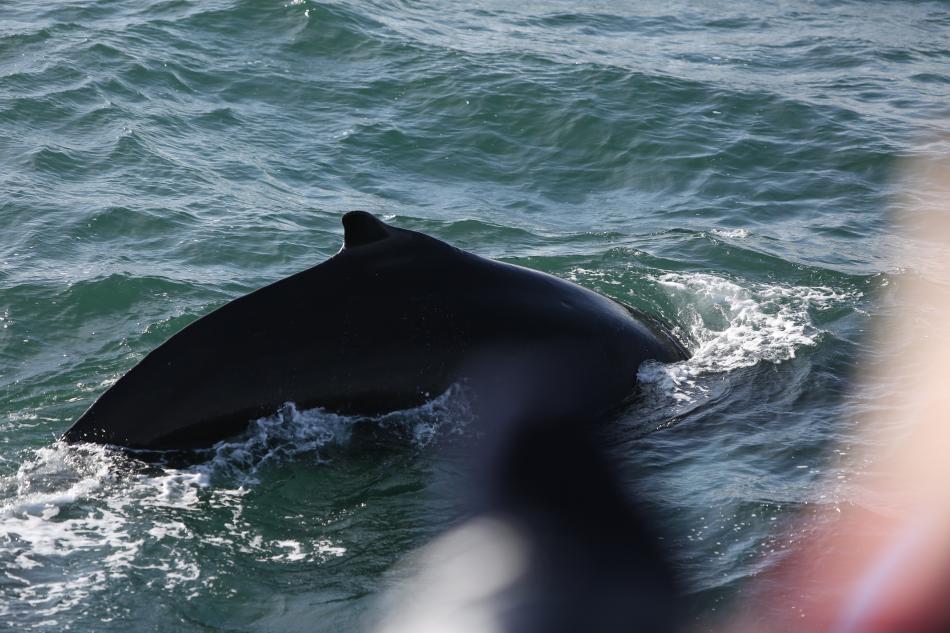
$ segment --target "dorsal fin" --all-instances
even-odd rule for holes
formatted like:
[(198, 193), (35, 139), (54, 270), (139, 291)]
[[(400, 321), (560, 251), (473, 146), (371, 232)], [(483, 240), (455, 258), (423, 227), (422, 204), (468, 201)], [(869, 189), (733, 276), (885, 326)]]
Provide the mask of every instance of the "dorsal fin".
[(352, 248), (372, 243), (387, 238), (390, 233), (389, 227), (370, 213), (363, 211), (352, 211), (345, 214), (342, 219), (344, 230), (344, 248)]

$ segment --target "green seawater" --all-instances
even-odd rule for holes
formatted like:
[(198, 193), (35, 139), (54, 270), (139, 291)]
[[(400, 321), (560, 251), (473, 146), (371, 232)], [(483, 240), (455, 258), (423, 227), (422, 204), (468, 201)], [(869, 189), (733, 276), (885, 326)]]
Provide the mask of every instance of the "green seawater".
[(359, 208), (482, 255), (550, 272), (667, 318), (695, 354), (686, 364), (644, 370), (645, 396), (617, 419), (609, 440), (637, 495), (653, 507), (686, 585), (689, 616), (700, 620), (722, 613), (755, 575), (776, 565), (792, 541), (793, 517), (862, 498), (834, 457), (853, 448), (855, 426), (879, 404), (880, 393), (854, 398), (855, 375), (863, 362), (888, 363), (868, 342), (867, 331), (894, 311), (888, 288), (907, 271), (891, 254), (901, 244), (891, 217), (903, 208), (899, 172), (905, 159), (946, 156), (950, 148), (950, 6), (937, 2), (483, 2), (256, 0), (19, 0), (0, 4), (0, 629), (15, 631), (358, 631), (398, 560), (457, 520), (450, 438), (469, 432), (464, 407), (449, 394), (426, 406), (379, 421), (403, 439), (393, 443), (356, 441), (350, 419), (287, 407), (196, 466), (144, 465), (94, 446), (65, 447), (55, 440), (99, 394), (154, 347), (195, 319), (235, 297), (326, 259), (341, 247), (343, 212)]

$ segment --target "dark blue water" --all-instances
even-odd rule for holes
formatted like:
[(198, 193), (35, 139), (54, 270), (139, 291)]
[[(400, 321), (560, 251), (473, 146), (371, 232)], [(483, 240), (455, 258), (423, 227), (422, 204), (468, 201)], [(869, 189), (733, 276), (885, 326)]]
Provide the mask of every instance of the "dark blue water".
[(408, 439), (400, 447), (363, 445), (351, 439), (352, 419), (290, 408), (257, 424), (255, 434), (218, 447), (216, 457), (191, 468), (145, 467), (95, 447), (65, 447), (54, 440), (113, 381), (165, 338), (231, 298), (319, 262), (340, 248), (342, 212), (359, 207), (480, 254), (554, 273), (669, 319), (695, 354), (686, 364), (644, 367), (645, 393), (615, 424), (611, 445), (645, 502), (656, 507), (688, 587), (689, 612), (701, 619), (718, 613), (794, 542), (791, 518), (837, 504), (861, 502), (838, 458), (854, 449), (854, 430), (878, 401), (853, 395), (854, 375), (863, 362), (887, 363), (867, 343), (867, 329), (889, 315), (888, 288), (907, 271), (891, 256), (905, 158), (946, 155), (950, 96), (950, 8), (938, 2), (644, 3), (511, 2), (104, 1), (22, 2), (0, 6), (0, 622), (11, 630), (299, 631), (357, 629), (397, 560), (457, 518), (444, 483), (454, 468), (438, 447), (468, 429), (465, 407), (451, 396), (380, 422)]

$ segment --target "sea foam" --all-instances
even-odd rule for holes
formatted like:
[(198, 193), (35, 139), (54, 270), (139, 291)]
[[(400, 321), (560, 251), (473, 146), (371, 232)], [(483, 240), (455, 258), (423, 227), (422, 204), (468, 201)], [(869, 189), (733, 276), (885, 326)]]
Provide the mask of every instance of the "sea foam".
[(666, 273), (650, 278), (671, 294), (678, 307), (679, 319), (691, 343), (691, 359), (671, 364), (647, 362), (639, 370), (638, 379), (654, 396), (659, 395), (682, 404), (693, 403), (708, 396), (710, 387), (700, 377), (728, 372), (762, 362), (779, 363), (795, 358), (798, 349), (816, 345), (823, 332), (812, 323), (811, 311), (826, 309), (858, 298), (858, 294), (825, 287), (813, 287), (747, 282), (704, 273)]

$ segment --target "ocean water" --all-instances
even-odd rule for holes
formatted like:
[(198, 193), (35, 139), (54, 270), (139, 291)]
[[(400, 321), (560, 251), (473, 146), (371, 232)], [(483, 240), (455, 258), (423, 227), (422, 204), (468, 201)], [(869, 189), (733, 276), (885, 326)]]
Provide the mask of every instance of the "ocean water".
[(687, 610), (699, 623), (723, 613), (802, 536), (801, 517), (832, 507), (867, 503), (846, 464), (864, 418), (882, 406), (882, 394), (855, 392), (860, 367), (889, 362), (870, 342), (867, 332), (893, 314), (893, 282), (914, 273), (893, 256), (904, 160), (949, 153), (950, 6), (936, 2), (457, 2), (266, 0), (21, 0), (0, 5), (0, 629), (52, 631), (357, 631), (398, 560), (458, 519), (448, 485), (454, 466), (441, 447), (470, 430), (463, 400), (450, 392), (423, 407), (372, 421), (399, 441), (369, 441), (351, 433), (357, 420), (287, 406), (193, 466), (145, 465), (95, 446), (64, 446), (55, 440), (92, 401), (148, 351), (198, 317), (245, 292), (324, 260), (341, 246), (341, 214), (356, 207), (486, 256), (550, 272), (665, 317), (695, 354), (689, 362), (642, 368), (643, 396), (614, 422), (610, 446), (637, 492), (663, 518), (661, 527), (688, 589)]

